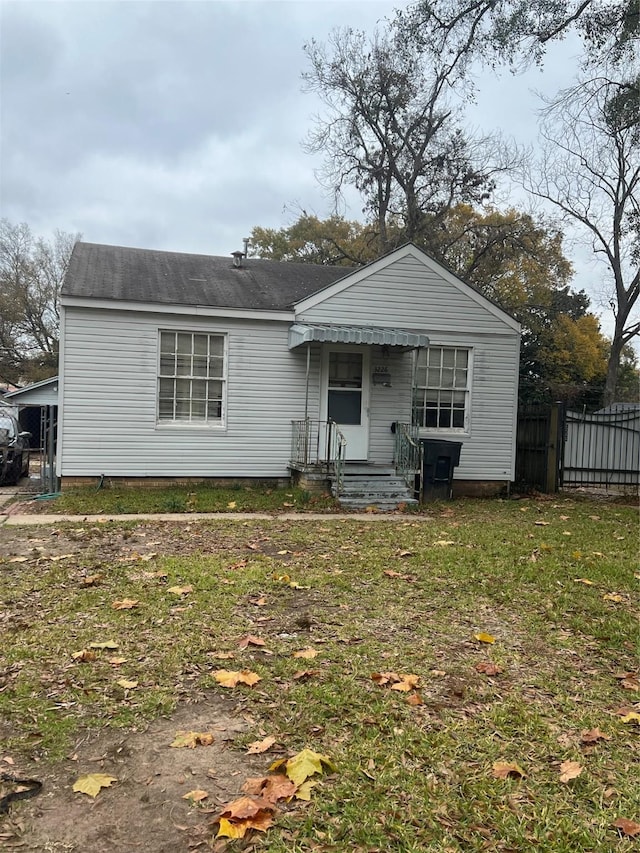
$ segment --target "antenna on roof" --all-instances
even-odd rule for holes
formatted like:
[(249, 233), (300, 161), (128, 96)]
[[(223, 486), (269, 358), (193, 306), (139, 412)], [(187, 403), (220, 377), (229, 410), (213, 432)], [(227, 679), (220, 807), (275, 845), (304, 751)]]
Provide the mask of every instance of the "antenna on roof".
[(250, 238), (243, 238), (244, 250), (244, 254), (245, 258), (248, 258), (248, 248), (250, 240)]

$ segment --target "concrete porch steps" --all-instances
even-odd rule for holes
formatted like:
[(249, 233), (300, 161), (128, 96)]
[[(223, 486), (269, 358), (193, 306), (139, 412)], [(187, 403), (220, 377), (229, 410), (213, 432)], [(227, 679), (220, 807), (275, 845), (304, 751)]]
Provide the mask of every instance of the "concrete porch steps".
[(418, 503), (402, 478), (396, 475), (394, 468), (390, 468), (356, 463), (347, 463), (344, 470), (342, 491), (340, 495), (336, 495), (336, 483), (335, 478), (331, 477), (331, 486), (332, 494), (338, 498), (341, 505), (346, 508), (363, 510), (369, 507), (374, 507), (381, 511), (391, 511), (397, 509), (400, 504), (414, 504)]

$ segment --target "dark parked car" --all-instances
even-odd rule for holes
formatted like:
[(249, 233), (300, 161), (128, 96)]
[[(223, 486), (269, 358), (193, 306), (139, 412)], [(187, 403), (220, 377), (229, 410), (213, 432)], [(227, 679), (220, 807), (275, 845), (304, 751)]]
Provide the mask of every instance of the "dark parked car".
[(21, 477), (28, 475), (30, 450), (29, 446), (30, 432), (22, 431), (19, 422), (13, 415), (0, 411), (0, 484), (16, 484)]

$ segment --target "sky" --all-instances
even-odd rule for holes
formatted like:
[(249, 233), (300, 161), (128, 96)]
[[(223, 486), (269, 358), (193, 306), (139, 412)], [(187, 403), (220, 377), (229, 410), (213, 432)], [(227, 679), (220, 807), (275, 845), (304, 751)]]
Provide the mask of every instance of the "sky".
[[(49, 239), (55, 230), (77, 233), (90, 242), (222, 255), (240, 249), (254, 226), (278, 228), (292, 224), (302, 210), (324, 217), (331, 213), (331, 201), (314, 177), (322, 158), (305, 153), (302, 144), (322, 106), (315, 96), (303, 91), (301, 75), (307, 66), (302, 46), (312, 38), (324, 42), (333, 28), (350, 26), (372, 32), (378, 22), (391, 15), (402, 2), (324, 0), (235, 0), (231, 2), (174, 0), (0, 0), (0, 215), (13, 223), (26, 222), (35, 234)], [(534, 89), (551, 94), (570, 83), (577, 69), (577, 46), (569, 40), (551, 49), (542, 71), (534, 67), (522, 76), (485, 72), (477, 79), (478, 101), (469, 114), (469, 126), (486, 131), (499, 131), (525, 145), (535, 142), (537, 100)], [(572, 248), (577, 274), (574, 286), (595, 292), (597, 283), (583, 251)], [(347, 197), (346, 217), (361, 218), (361, 206), (355, 193)]]

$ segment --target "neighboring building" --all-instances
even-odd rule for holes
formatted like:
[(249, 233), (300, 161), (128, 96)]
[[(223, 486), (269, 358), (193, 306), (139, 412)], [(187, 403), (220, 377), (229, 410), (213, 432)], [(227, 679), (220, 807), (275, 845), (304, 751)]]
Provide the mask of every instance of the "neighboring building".
[(293, 469), (319, 470), (329, 454), (326, 422), (333, 421), (346, 441), (346, 460), (380, 466), (393, 465), (398, 424), (416, 424), (420, 435), (463, 442), (455, 489), (496, 490), (513, 480), (520, 330), (516, 320), (410, 243), (366, 266), (354, 269), (248, 259), (236, 252), (234, 259), (76, 243), (61, 295), (60, 393), (58, 471), (64, 484), (98, 478), (285, 479)]

